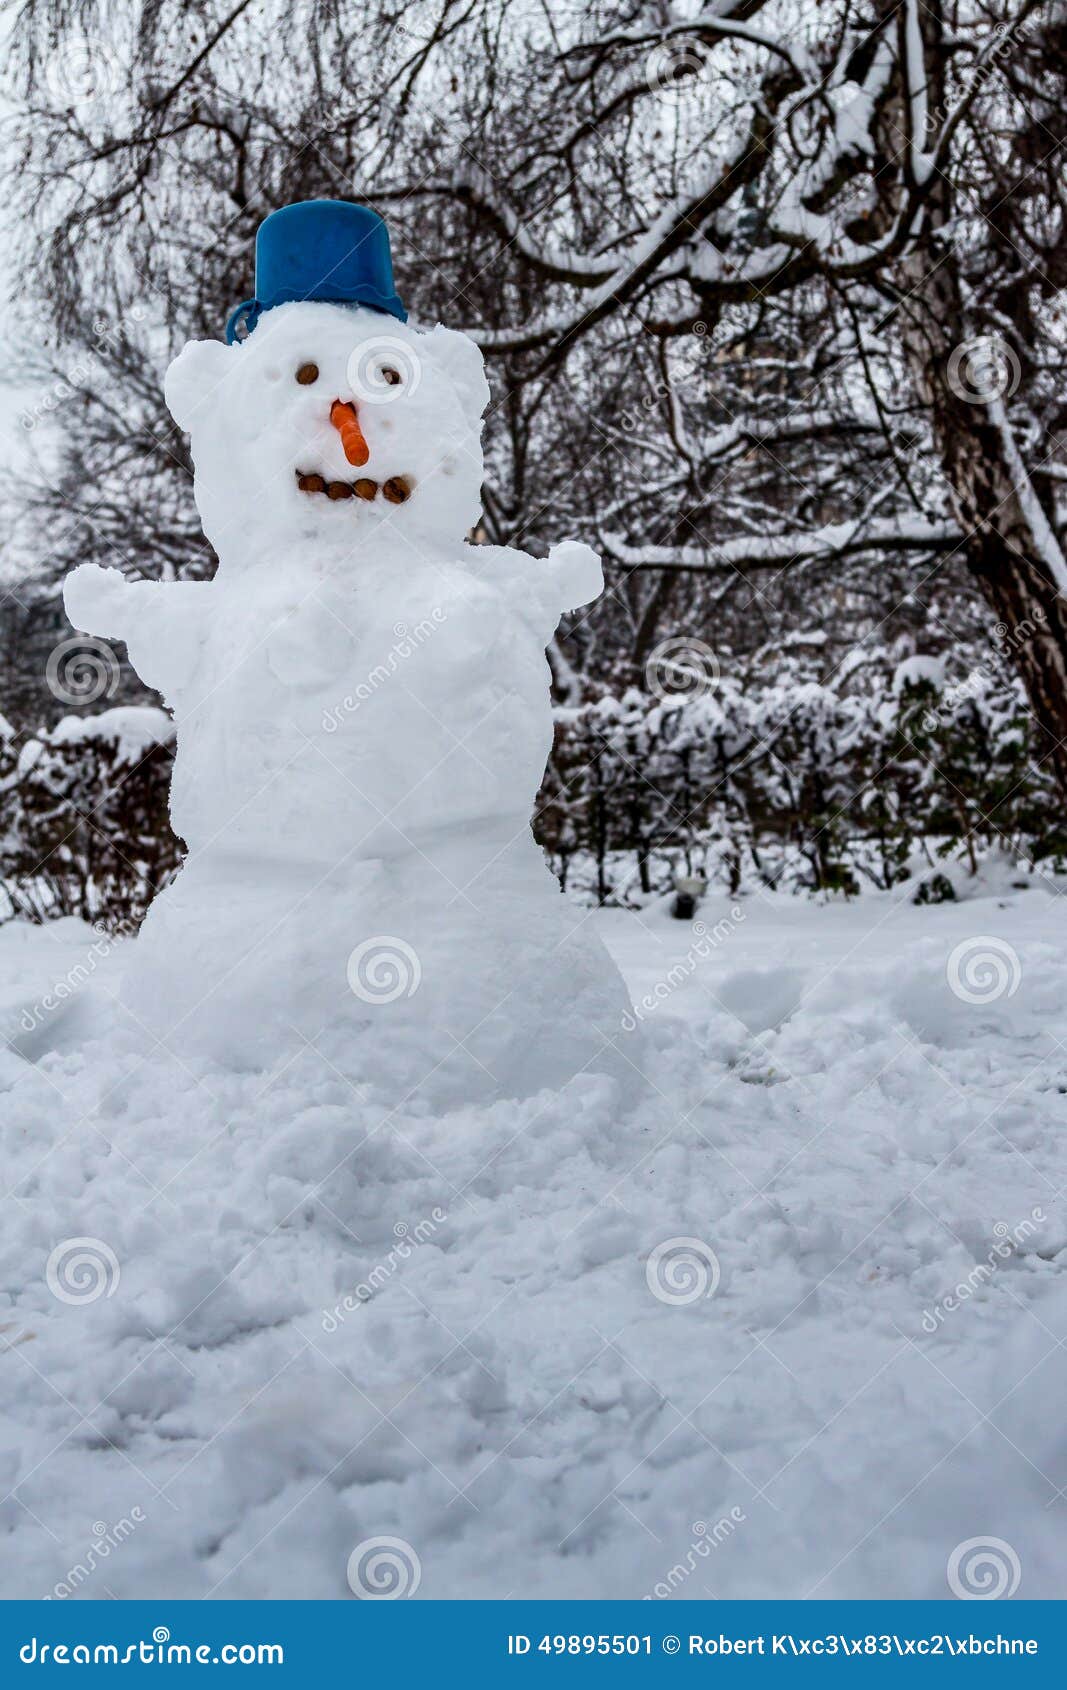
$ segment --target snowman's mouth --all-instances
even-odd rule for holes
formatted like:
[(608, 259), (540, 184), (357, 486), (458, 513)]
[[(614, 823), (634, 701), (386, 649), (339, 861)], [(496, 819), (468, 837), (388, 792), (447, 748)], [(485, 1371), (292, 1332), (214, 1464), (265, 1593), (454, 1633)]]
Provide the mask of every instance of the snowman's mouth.
[(410, 497), (413, 490), (413, 483), (408, 476), (392, 477), (381, 483), (369, 478), (359, 478), (352, 482), (329, 480), (317, 473), (303, 472), (296, 470), (297, 485), (300, 491), (309, 494), (322, 494), (333, 501), (343, 501), (354, 497), (367, 502), (373, 502), (379, 495), (392, 504), (401, 505)]

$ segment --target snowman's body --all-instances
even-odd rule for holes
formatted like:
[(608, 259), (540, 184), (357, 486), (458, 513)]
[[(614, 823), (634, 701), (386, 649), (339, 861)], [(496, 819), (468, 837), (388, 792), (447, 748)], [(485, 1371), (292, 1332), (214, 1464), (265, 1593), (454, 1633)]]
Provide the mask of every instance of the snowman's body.
[[(175, 770), (172, 804), (174, 825), (193, 851), (214, 838), (236, 853), (259, 852), (332, 864), (342, 855), (377, 856), (402, 852), (441, 828), (488, 824), (514, 832), (529, 823), (531, 791), (523, 791), (522, 776), (538, 781), (551, 745), (551, 723), (545, 701), (545, 645), (559, 614), (509, 562), (519, 554), (457, 544), (455, 557), (433, 558), (393, 538), (345, 560), (345, 581), (279, 565), (284, 587), (216, 582), (196, 590), (211, 613), (188, 682), (167, 696), (178, 720), (181, 751)], [(541, 568), (549, 592), (561, 585), (545, 567), (525, 559), (529, 572)]]
[[(568, 544), (540, 562), (514, 551), (468, 545), (461, 537), (477, 515), (481, 470), (478, 423), (488, 395), (478, 351), (466, 338), (441, 329), (422, 335), (367, 310), (301, 303), (271, 310), (243, 346), (193, 342), (167, 373), (167, 402), (192, 437), (198, 506), (220, 562), (212, 583), (129, 583), (110, 571), (79, 569), (66, 584), (69, 616), (84, 631), (126, 640), (132, 663), (173, 709), (179, 734), (170, 810), (190, 857), (175, 883), (155, 900), (133, 953), (126, 1001), (168, 1045), (252, 1065), (278, 1056), (293, 1035), (310, 1040), (354, 1078), (415, 1087), (434, 1074), (445, 1088), (523, 1092), (611, 1060), (626, 1002), (614, 965), (560, 894), (530, 834), (530, 813), (552, 739), (545, 649), (560, 615), (600, 591), (599, 564), (587, 548)], [(324, 488), (362, 489), (333, 499)]]

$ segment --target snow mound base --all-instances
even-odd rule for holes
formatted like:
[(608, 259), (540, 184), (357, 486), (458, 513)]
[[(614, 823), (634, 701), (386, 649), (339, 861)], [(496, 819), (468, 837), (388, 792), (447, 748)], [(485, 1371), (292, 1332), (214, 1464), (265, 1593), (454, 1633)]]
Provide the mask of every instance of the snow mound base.
[[(1002, 1594), (1058, 1595), (1065, 1542), (1061, 1413), (1067, 1223), (1061, 1166), (1067, 1059), (1051, 991), (1065, 969), (1049, 942), (1047, 898), (1025, 893), (1012, 903), (919, 909), (887, 899), (823, 910), (785, 899), (748, 900), (728, 936), (684, 967), (694, 939), (688, 924), (609, 911), (595, 918), (645, 1011), (639, 1038), (617, 1036), (618, 1061), (641, 1068), (645, 1091), (592, 1070), (516, 1101), (390, 1101), (352, 1082), (312, 1043), (258, 1074), (190, 1068), (157, 1048), (56, 1042), (34, 1065), (8, 1051), (0, 1065), (4, 1156), (2, 1517), (5, 1588), (9, 1596), (350, 1596), (348, 1560), (368, 1540), (400, 1539), (419, 1565), (418, 1597), (944, 1596), (969, 1574), (973, 1539), (1008, 1545)], [(969, 1006), (952, 993), (947, 964), (957, 947), (985, 931), (1010, 944), (1021, 965), (1015, 994)], [(755, 1013), (754, 984), (779, 958), (793, 971), (788, 994)], [(0, 963), (26, 967), (27, 945), (4, 943)], [(952, 1007), (943, 1024), (932, 1011), (938, 974)]]

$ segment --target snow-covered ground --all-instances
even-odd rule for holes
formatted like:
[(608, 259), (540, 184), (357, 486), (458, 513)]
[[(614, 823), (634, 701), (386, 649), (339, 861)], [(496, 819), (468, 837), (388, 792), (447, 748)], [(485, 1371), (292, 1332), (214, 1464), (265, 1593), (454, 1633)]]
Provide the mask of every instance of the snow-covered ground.
[(1067, 948), (1059, 894), (1012, 891), (924, 909), (889, 894), (826, 907), (787, 897), (709, 898), (694, 929), (664, 910), (587, 912), (620, 963), (640, 1013), (618, 1035), (636, 1085), (589, 1073), (558, 1093), (436, 1116), (416, 1106), (377, 1107), (310, 1049), (272, 1075), (198, 1077), (145, 1051), (123, 1063), (74, 1035), (66, 994), (89, 974), (93, 991), (115, 962), (80, 923), (0, 928), (0, 1012), (19, 1049), (3, 1051), (1, 1548), (3, 1595), (347, 1597), (349, 1555), (368, 1539), (396, 1538), (402, 1583), (420, 1566), (419, 1597), (942, 1596), (967, 1580), (1027, 1597), (1062, 1596), (1067, 1487)]

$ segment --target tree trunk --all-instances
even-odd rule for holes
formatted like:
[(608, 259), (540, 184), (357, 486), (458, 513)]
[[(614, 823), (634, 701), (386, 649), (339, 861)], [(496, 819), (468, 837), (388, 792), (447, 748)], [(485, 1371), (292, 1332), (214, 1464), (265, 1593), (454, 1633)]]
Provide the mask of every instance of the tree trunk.
[[(969, 469), (961, 467), (960, 482), (971, 496), (986, 496), (977, 508), (993, 514), (970, 534), (964, 546), (967, 563), (994, 615), (996, 636), (1010, 641), (1011, 651), (1045, 743), (1044, 751), (1062, 789), (1067, 794), (1067, 603), (1050, 580), (1041, 557), (1034, 551), (1028, 523), (1016, 510), (1017, 497), (999, 462), (986, 460)], [(972, 518), (961, 510), (961, 522)]]
[[(1013, 434), (1006, 404), (1026, 375), (1015, 349), (969, 316), (953, 224), (957, 209), (948, 175), (939, 174), (929, 200), (925, 234), (903, 265), (902, 312), (904, 342), (922, 400), (928, 408), (934, 441), (961, 530), (960, 552), (992, 612), (990, 637), (1001, 651), (1008, 649), (1026, 690), (1044, 745), (1038, 748), (1067, 796), (1067, 570), (1051, 511), (1045, 509)], [(924, 10), (928, 99), (932, 109), (944, 102), (941, 6), (932, 4)]]
[(924, 349), (920, 378), (929, 397), (934, 438), (961, 529), (960, 552), (992, 612), (991, 639), (1000, 650), (1010, 650), (1045, 742), (1044, 749), (1061, 788), (1067, 793), (1067, 603), (1054, 577), (1062, 561), (1052, 524), (1018, 455), (1002, 398), (998, 394), (985, 403), (961, 397), (949, 375), (951, 354), (968, 339), (950, 254), (923, 286), (922, 316)]

